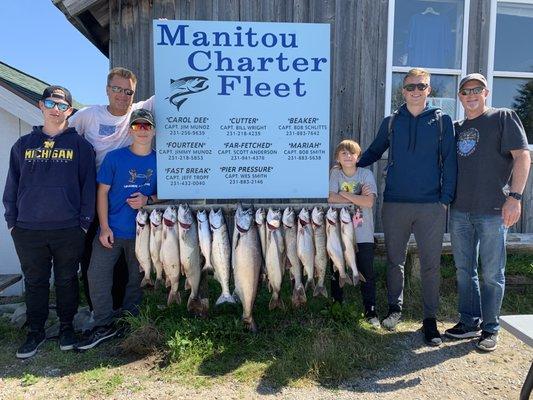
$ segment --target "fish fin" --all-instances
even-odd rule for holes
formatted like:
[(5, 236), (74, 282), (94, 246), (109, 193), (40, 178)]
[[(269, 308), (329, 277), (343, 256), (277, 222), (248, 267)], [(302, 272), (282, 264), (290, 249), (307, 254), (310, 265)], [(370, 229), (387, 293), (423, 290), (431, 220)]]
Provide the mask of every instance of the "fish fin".
[(272, 310), (276, 308), (279, 308), (283, 310), (285, 309), (285, 305), (284, 305), (283, 301), (279, 295), (280, 294), (273, 293), (273, 295), (269, 303), (269, 310)]
[(176, 291), (177, 292), (170, 291), (168, 297), (167, 301), (167, 305), (169, 306), (173, 303), (177, 304), (181, 304), (181, 298), (180, 293)]
[(359, 279), (361, 282), (365, 282), (365, 283), (367, 282), (363, 275), (359, 272)]
[(341, 287), (341, 288), (346, 284), (350, 285), (354, 285), (352, 281), (348, 275), (343, 276), (345, 277), (340, 277), (339, 280), (339, 287)]
[(228, 303), (235, 304), (236, 302), (235, 298), (232, 296), (228, 294), (221, 294), (219, 298), (217, 300), (215, 304), (215, 306), (222, 305), (220, 304)]
[(322, 295), (326, 298), (328, 298), (328, 294), (326, 289), (325, 286), (316, 286), (316, 287), (313, 293), (313, 296), (316, 297), (320, 295)]
[(207, 316), (208, 306), (205, 301), (205, 299), (200, 299), (199, 297), (195, 297), (189, 296), (189, 298), (187, 304), (187, 310), (192, 314), (196, 316), (203, 317)]
[(315, 283), (313, 278), (309, 276), (305, 284), (305, 291), (307, 291), (310, 287), (313, 291), (315, 287)]
[(150, 287), (154, 286), (149, 276), (144, 276), (140, 284), (140, 287)]
[(246, 328), (252, 333), (257, 333), (258, 329), (257, 330), (257, 326), (252, 316), (248, 318), (243, 318), (243, 322)]
[(174, 84), (173, 83), (177, 81), (171, 78), (170, 79), (170, 84)]
[(185, 280), (185, 285), (184, 289), (186, 290), (190, 290), (191, 288), (191, 286), (188, 279)]
[(155, 283), (154, 284), (154, 290), (157, 290), (163, 286), (163, 284), (161, 279), (156, 279)]
[(184, 98), (182, 99), (176, 103), (175, 104), (175, 105), (177, 109), (177, 111), (179, 111), (181, 106), (182, 106), (182, 104), (189, 98)]

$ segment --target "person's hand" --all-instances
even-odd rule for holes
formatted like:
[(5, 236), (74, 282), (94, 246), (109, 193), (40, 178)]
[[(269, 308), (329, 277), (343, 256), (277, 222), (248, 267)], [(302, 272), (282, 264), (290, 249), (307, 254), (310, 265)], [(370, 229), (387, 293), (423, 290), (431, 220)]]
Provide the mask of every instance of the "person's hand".
[(515, 199), (511, 197), (507, 197), (507, 199), (504, 204), (502, 208), (502, 213), (503, 223), (506, 227), (510, 227), (515, 224), (519, 220), (521, 213), (521, 205), (520, 201)]
[(362, 187), (362, 195), (367, 196), (372, 195), (372, 193), (370, 185), (366, 184), (365, 183)]
[(148, 196), (146, 196), (139, 192), (134, 192), (126, 201), (131, 208), (136, 210), (146, 205), (147, 204)]
[(99, 236), (99, 240), (101, 244), (105, 247), (110, 249), (113, 247), (114, 239), (114, 235), (111, 229), (109, 228), (101, 228)]

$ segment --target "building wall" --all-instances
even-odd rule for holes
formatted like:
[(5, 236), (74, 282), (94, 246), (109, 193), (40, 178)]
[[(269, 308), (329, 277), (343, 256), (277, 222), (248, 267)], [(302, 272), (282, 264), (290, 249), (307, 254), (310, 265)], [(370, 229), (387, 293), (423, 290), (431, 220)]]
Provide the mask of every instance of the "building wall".
[[(31, 126), (10, 113), (0, 108), (0, 125), (2, 128), (2, 140), (4, 145), (0, 147), (0, 163), (3, 167), (0, 170), (0, 177), (1, 191), (3, 192), (8, 170), (10, 151), (12, 146), (19, 137), (31, 131)], [(4, 221), (0, 226), (0, 272), (5, 274), (16, 273), (21, 273), (20, 264), (14, 248), (13, 241)], [(21, 281), (2, 292), (2, 295), (22, 295), (22, 281)], [(0, 206), (0, 212), (3, 217), (5, 211), (3, 203)]]
[[(124, 66), (133, 70), (139, 77), (137, 99), (146, 98), (154, 93), (152, 35), (152, 19), (163, 18), (180, 20), (224, 20), (329, 23), (331, 27), (332, 74), (331, 107), (330, 155), (340, 140), (350, 138), (359, 142), (364, 150), (372, 142), (384, 116), (387, 67), (387, 41), (389, 0), (270, 0), (266, 1), (236, 0), (109, 0), (110, 31), (109, 56), (111, 66)], [(484, 0), (470, 0), (466, 72), (487, 72), (491, 2)], [(524, 218), (517, 227), (519, 231), (533, 232), (533, 216), (530, 211), (532, 200), (524, 203)], [(378, 193), (382, 193), (384, 185), (382, 174), (386, 161), (382, 160), (372, 166), (378, 185)], [(382, 199), (379, 195), (375, 209), (376, 231), (382, 231), (380, 215)], [(528, 190), (533, 191), (530, 177)], [(398, 0), (395, 7), (400, 7), (402, 3)]]

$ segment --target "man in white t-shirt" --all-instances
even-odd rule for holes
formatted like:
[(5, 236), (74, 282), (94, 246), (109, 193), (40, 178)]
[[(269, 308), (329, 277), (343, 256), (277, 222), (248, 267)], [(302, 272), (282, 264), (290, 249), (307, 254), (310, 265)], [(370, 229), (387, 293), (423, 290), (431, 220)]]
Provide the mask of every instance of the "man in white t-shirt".
[[(127, 146), (131, 144), (131, 137), (128, 133), (130, 116), (134, 110), (143, 108), (153, 112), (154, 96), (144, 101), (133, 103), (137, 80), (133, 72), (124, 68), (118, 67), (110, 70), (107, 79), (106, 91), (109, 101), (109, 105), (96, 105), (83, 108), (70, 117), (68, 126), (76, 128), (77, 132), (92, 144), (96, 153), (96, 166), (98, 170), (106, 154), (110, 151)], [(127, 269), (124, 257), (122, 256), (115, 267), (113, 283), (113, 308), (117, 310), (121, 307), (127, 281)], [(92, 308), (87, 277), (87, 271), (91, 257), (92, 243), (98, 228), (98, 218), (95, 218), (86, 236), (85, 249), (81, 264), (83, 282), (88, 304)], [(139, 202), (146, 202), (145, 196), (139, 196)]]

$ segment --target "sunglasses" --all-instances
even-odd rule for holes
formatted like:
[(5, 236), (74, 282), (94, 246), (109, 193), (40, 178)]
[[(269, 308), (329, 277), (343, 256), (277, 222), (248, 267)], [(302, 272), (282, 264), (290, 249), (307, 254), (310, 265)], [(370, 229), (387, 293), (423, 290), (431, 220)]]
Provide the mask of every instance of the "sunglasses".
[(52, 109), (57, 106), (57, 109), (60, 111), (64, 112), (70, 108), (70, 105), (64, 103), (56, 102), (52, 100), (48, 99), (45, 99), (43, 102), (44, 107), (48, 109)]
[(138, 131), (142, 130), (144, 131), (148, 131), (153, 129), (153, 125), (149, 123), (134, 123), (130, 125), (130, 128), (134, 131)]
[(411, 84), (407, 84), (402, 87), (406, 90), (406, 91), (411, 92), (418, 88), (419, 91), (423, 91), (426, 90), (429, 86), (429, 84), (425, 83), (420, 83), (416, 84), (412, 83)]
[(480, 94), (484, 89), (484, 87), (480, 86), (478, 87), (477, 87), (466, 89), (462, 89), (458, 92), (462, 95), (465, 96), (472, 94)]
[(123, 93), (128, 96), (132, 96), (134, 94), (134, 90), (128, 89), (123, 88), (118, 86), (109, 86), (112, 92), (117, 93)]

